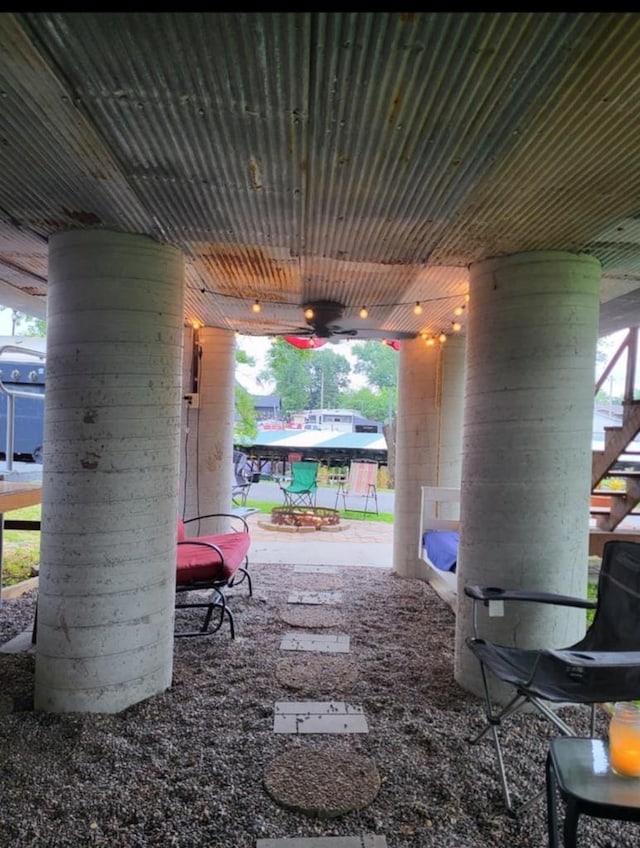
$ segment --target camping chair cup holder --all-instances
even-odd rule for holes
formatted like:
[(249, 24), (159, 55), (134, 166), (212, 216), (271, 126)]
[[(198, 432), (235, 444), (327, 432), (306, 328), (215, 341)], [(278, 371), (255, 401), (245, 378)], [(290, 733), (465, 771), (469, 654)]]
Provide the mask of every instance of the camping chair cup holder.
[[(611, 539), (604, 545), (596, 601), (551, 593), (504, 590), (495, 587), (465, 586), (464, 593), (472, 602), (472, 634), (465, 642), (480, 664), (486, 723), (483, 729), (468, 742), (475, 744), (488, 735), (493, 744), (504, 803), (509, 813), (516, 816), (544, 796), (544, 789), (526, 800), (516, 809), (512, 801), (500, 732), (505, 722), (525, 710), (533, 710), (549, 720), (560, 736), (575, 736), (574, 730), (553, 710), (553, 705), (582, 705), (590, 709), (590, 733), (595, 736), (596, 710), (599, 704), (636, 700), (640, 698), (640, 630), (637, 623), (640, 612), (640, 543)], [(583, 638), (571, 646), (557, 649), (551, 648), (527, 649), (493, 643), (478, 635), (478, 609), (497, 601), (508, 603), (540, 603), (585, 609), (596, 610)], [(494, 706), (490, 688), (491, 678), (513, 689), (513, 697), (504, 705)]]

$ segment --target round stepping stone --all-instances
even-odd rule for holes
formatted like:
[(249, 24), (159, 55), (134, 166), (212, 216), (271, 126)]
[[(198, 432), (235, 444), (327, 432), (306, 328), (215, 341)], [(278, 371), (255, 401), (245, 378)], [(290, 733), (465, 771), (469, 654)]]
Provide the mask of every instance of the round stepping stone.
[(315, 696), (327, 693), (343, 693), (349, 690), (351, 686), (358, 676), (358, 670), (350, 660), (341, 656), (308, 656), (284, 657), (280, 659), (276, 672), (276, 678), (285, 687), (298, 691), (307, 692)]
[(264, 780), (265, 790), (276, 803), (285, 808), (311, 816), (323, 818), (334, 818), (367, 806), (375, 799), (380, 787), (380, 777), (374, 762), (369, 758), (357, 754), (334, 751), (323, 752), (296, 749), (287, 752), (274, 760), (267, 768)]
[(320, 606), (304, 605), (289, 605), (281, 610), (280, 615), (283, 621), (295, 627), (314, 628), (327, 628), (343, 625), (343, 616), (340, 610)]

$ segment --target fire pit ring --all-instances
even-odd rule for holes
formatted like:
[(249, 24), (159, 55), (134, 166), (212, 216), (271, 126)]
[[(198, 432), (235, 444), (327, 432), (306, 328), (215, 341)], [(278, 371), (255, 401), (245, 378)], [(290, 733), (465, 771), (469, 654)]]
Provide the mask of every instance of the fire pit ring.
[(318, 530), (340, 524), (340, 515), (338, 510), (324, 507), (284, 506), (273, 508), (271, 512), (271, 521), (274, 525), (286, 527), (299, 527), (314, 528)]

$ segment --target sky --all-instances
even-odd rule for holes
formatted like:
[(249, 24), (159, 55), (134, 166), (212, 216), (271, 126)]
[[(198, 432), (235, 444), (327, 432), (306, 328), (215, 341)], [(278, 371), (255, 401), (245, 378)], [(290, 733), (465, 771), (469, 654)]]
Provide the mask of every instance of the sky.
[(12, 309), (4, 307), (0, 307), (0, 335), (11, 335), (12, 329)]

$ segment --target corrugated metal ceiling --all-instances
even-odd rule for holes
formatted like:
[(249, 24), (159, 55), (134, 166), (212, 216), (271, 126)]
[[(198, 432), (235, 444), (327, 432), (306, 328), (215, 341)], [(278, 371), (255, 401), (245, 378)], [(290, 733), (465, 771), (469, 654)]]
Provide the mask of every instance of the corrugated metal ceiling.
[[(603, 322), (620, 322), (614, 299), (626, 296), (623, 327), (633, 320), (634, 291), (640, 289), (640, 16), (634, 13), (337, 13), (104, 13), (37, 12), (0, 15), (0, 151), (0, 301), (45, 314), (48, 237), (67, 228), (106, 227), (148, 235), (180, 247), (187, 260), (185, 320), (257, 335), (292, 331), (304, 325), (302, 305), (320, 298), (345, 304), (341, 326), (366, 328), (364, 335), (396, 337), (447, 328), (468, 290), (468, 265), (486, 257), (542, 248), (586, 252), (598, 257), (603, 267)], [(370, 317), (363, 325), (357, 311), (366, 303)], [(255, 298), (264, 306), (259, 316), (250, 311)], [(423, 315), (413, 315), (414, 302), (423, 301)]]

